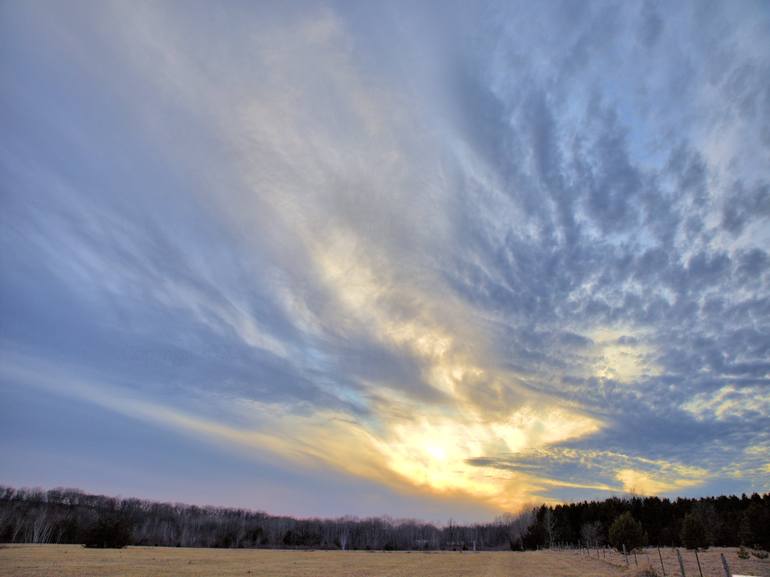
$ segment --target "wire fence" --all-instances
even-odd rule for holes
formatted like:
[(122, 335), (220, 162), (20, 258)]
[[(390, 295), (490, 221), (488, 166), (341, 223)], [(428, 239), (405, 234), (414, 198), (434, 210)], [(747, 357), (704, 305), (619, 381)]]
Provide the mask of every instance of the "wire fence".
[[(650, 547), (628, 551), (624, 546), (622, 551), (609, 547), (562, 545), (557, 544), (552, 548), (597, 560), (619, 568), (642, 571), (651, 569), (650, 575), (656, 574), (662, 577), (733, 577), (731, 565), (737, 561), (733, 557), (737, 551), (730, 549), (689, 550), (685, 549)], [(765, 561), (760, 563), (770, 563)]]

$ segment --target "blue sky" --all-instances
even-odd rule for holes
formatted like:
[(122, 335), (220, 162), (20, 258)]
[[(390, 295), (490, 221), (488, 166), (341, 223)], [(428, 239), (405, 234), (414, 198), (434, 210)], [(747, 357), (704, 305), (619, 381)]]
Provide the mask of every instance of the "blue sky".
[(243, 506), (296, 515), (388, 514), (401, 517), (482, 519), (537, 503), (627, 494), (696, 495), (770, 490), (770, 56), (770, 10), (763, 2), (366, 2), (13, 2), (0, 4), (0, 482), (14, 485), (77, 486), (90, 491), (181, 501)]

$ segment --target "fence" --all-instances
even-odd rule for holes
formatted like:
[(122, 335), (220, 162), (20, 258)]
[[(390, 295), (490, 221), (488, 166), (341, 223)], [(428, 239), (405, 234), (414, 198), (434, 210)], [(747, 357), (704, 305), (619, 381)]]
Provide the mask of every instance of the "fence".
[(577, 547), (556, 545), (556, 549), (572, 551), (576, 554), (596, 559), (621, 568), (637, 567), (641, 570), (647, 568), (653, 568), (655, 572), (664, 577), (752, 577), (733, 574), (724, 553), (713, 550), (706, 552), (694, 550), (681, 550), (677, 548), (647, 548), (628, 552), (624, 545), (621, 552), (609, 547), (599, 547), (581, 546)]

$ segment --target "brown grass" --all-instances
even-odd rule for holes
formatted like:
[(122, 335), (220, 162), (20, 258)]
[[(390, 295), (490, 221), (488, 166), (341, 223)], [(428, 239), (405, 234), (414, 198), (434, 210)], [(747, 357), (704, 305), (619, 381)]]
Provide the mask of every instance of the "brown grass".
[[(188, 549), (133, 547), (121, 550), (98, 550), (66, 545), (7, 545), (0, 548), (0, 577), (201, 577), (205, 576), (282, 577), (575, 577), (589, 575), (593, 577), (632, 576), (647, 564), (646, 554), (638, 556), (638, 569), (631, 556), (631, 567), (627, 569), (622, 556), (616, 554), (607, 560), (592, 558), (566, 551), (460, 553), (456, 552), (370, 552)], [(734, 572), (770, 577), (770, 560), (738, 560), (735, 549), (713, 549), (700, 554), (704, 577), (722, 577), (719, 553), (724, 551)], [(668, 575), (677, 575), (675, 554), (670, 549), (663, 552)], [(683, 551), (688, 576), (699, 577), (693, 553)], [(661, 571), (656, 550), (650, 550), (650, 559), (656, 569)]]

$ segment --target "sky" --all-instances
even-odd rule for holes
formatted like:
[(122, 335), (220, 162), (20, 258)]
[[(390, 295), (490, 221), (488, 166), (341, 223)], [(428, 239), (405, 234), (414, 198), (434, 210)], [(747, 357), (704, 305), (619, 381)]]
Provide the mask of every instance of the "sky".
[(696, 496), (770, 491), (770, 49), (770, 4), (748, 0), (717, 2), (471, 2), (33, 1), (3, 0), (0, 14), (0, 483), (16, 486), (73, 487), (106, 494), (251, 508), (296, 516), (385, 515), (433, 520), (484, 520), (531, 505), (626, 495)]

